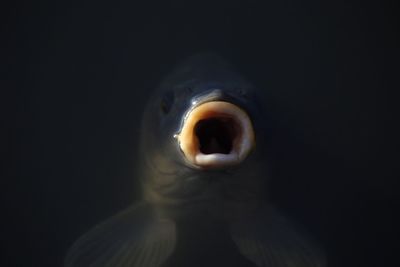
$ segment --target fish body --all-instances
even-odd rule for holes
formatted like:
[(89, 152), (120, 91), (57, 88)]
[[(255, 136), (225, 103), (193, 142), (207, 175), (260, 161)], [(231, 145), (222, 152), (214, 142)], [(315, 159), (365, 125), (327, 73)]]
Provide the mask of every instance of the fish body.
[(149, 101), (142, 119), (139, 158), (140, 176), (144, 198), (142, 202), (134, 205), (100, 224), (80, 238), (69, 251), (65, 261), (65, 267), (88, 266), (144, 267), (171, 266), (251, 266), (302, 267), (325, 266), (325, 260), (319, 248), (315, 246), (288, 221), (266, 202), (265, 197), (267, 142), (266, 137), (267, 129), (256, 89), (217, 55), (210, 54), (200, 54), (185, 61), (163, 80)]

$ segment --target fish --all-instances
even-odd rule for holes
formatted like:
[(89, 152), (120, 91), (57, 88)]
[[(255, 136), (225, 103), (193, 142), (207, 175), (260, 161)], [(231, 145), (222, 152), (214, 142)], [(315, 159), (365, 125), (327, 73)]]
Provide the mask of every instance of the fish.
[(322, 267), (327, 265), (322, 248), (281, 213), (265, 197), (268, 193), (268, 120), (259, 94), (261, 90), (249, 82), (221, 57), (213, 53), (202, 53), (186, 59), (164, 78), (151, 96), (143, 113), (138, 151), (137, 175), (142, 188), (142, 201), (136, 203), (96, 226), (77, 240), (68, 252), (64, 262), (65, 267), (92, 266), (134, 267), (183, 266), (231, 266)]

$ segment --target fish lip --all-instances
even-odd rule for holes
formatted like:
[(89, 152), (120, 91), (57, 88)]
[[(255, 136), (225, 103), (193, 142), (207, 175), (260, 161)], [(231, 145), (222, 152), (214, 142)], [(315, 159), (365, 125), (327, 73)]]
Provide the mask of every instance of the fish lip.
[(242, 107), (246, 105), (246, 100), (241, 99), (230, 94), (233, 92), (225, 92), (221, 89), (211, 89), (193, 97), (187, 112), (186, 111), (185, 118), (189, 112), (199, 106), (205, 103), (215, 101), (219, 101), (228, 102), (237, 106), (244, 110), (246, 110)]
[(191, 107), (189, 111), (204, 103), (214, 101), (225, 101), (227, 100), (227, 96), (223, 92), (221, 89), (212, 89), (214, 90), (207, 91), (204, 93), (196, 96), (192, 99), (191, 103)]
[[(223, 169), (240, 164), (255, 146), (255, 139), (253, 125), (246, 111), (238, 105), (224, 97), (222, 91), (217, 89), (194, 99), (191, 106), (185, 114), (180, 131), (174, 135), (178, 142), (180, 150), (184, 157), (186, 163), (192, 168), (206, 170)], [(232, 147), (229, 153), (212, 153), (206, 154), (201, 151), (198, 137), (195, 132), (195, 128), (199, 121), (210, 119), (216, 119), (227, 118), (231, 120), (234, 125), (238, 129), (232, 141)]]

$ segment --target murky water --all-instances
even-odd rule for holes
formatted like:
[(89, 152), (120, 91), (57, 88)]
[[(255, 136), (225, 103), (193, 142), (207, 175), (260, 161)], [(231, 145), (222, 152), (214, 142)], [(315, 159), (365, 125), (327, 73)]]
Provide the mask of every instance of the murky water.
[[(393, 148), (385, 131), (389, 122), (386, 91), (391, 85), (387, 81), (382, 48), (390, 47), (393, 21), (376, 19), (390, 8), (341, 4), (318, 4), (311, 1), (255, 4), (223, 1), (212, 5), (190, 5), (182, 1), (138, 6), (134, 3), (89, 2), (61, 3), (26, 4), (10, 10), (6, 47), (17, 49), (17, 53), (8, 54), (10, 73), (4, 84), (17, 89), (9, 94), (17, 101), (6, 103), (9, 139), (4, 144), (12, 144), (12, 151), (4, 157), (10, 168), (3, 195), (5, 199), (5, 254), (1, 258), (1, 266), (61, 266), (65, 253), (74, 240), (98, 222), (112, 215), (140, 198), (138, 178), (134, 176), (138, 154), (139, 122), (144, 105), (152, 89), (175, 64), (187, 56), (200, 51), (209, 50), (219, 53), (229, 61), (250, 81), (258, 87), (267, 116), (264, 121), (270, 125), (269, 140), (271, 144), (269, 158), (271, 180), (269, 184), (270, 199), (325, 247), (331, 266), (379, 264), (367, 256), (370, 250), (386, 254), (392, 252), (372, 245), (371, 239), (379, 237), (373, 230), (383, 225), (389, 233), (395, 222), (385, 214), (392, 209), (394, 160), (388, 154)], [(220, 266), (247, 266), (247, 262), (239, 263), (231, 258), (229, 265), (224, 265), (219, 254)], [(364, 221), (366, 214), (376, 214)]]

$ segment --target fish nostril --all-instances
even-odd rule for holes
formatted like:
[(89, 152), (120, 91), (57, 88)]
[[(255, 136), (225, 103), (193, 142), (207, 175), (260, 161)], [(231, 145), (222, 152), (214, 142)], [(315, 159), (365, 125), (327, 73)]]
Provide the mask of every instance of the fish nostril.
[(167, 114), (169, 113), (174, 102), (174, 94), (172, 91), (169, 91), (165, 92), (161, 100), (160, 105), (161, 111), (164, 113), (162, 114)]

